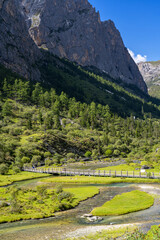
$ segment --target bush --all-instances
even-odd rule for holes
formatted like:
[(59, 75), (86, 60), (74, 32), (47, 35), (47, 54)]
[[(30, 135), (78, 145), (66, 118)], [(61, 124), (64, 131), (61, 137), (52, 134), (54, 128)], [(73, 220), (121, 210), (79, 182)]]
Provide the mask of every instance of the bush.
[(38, 196), (42, 197), (40, 198), (45, 198), (47, 195), (47, 187), (43, 185), (41, 186), (37, 186), (37, 192)]
[(44, 154), (44, 158), (48, 158), (52, 156), (50, 152), (45, 152)]
[(31, 161), (29, 157), (25, 157), (25, 155), (22, 159), (22, 162), (25, 163), (29, 163)]
[(85, 157), (89, 157), (93, 154), (89, 151), (88, 151), (85, 153)]
[(0, 208), (9, 206), (10, 205), (6, 202), (2, 202), (0, 205)]
[(119, 156), (120, 154), (120, 152), (117, 148), (116, 151), (115, 149), (113, 153), (114, 155), (115, 156)]
[(12, 166), (13, 173), (15, 174), (20, 173), (20, 168), (17, 166)]
[(3, 163), (1, 164), (0, 165), (0, 174), (3, 175), (7, 174), (9, 169), (7, 165)]
[(45, 161), (45, 166), (49, 166), (52, 165), (52, 161), (53, 162), (50, 158), (46, 158)]
[(67, 159), (70, 159), (75, 157), (75, 154), (73, 153), (67, 153)]
[(62, 193), (63, 191), (62, 185), (58, 185), (56, 188), (55, 192), (58, 194)]
[(33, 166), (37, 166), (41, 159), (41, 156), (37, 155), (35, 155), (32, 157), (32, 161), (31, 162)]
[(61, 192), (58, 196), (58, 198), (59, 202), (60, 202), (65, 199), (65, 200), (70, 202), (72, 199), (73, 198), (73, 194), (72, 194), (69, 192)]
[(105, 154), (107, 157), (111, 156), (113, 152), (111, 151), (113, 150), (110, 149), (106, 150)]

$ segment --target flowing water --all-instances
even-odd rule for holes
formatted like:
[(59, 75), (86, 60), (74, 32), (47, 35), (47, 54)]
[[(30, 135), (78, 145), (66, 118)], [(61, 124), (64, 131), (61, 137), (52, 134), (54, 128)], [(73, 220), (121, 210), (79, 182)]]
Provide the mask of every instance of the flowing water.
[[(146, 230), (151, 224), (160, 224), (160, 206), (158, 200), (155, 200), (155, 204), (151, 208), (141, 211), (120, 216), (104, 217), (102, 221), (93, 223), (89, 222), (85, 219), (80, 218), (83, 214), (90, 213), (92, 209), (103, 204), (107, 201), (111, 199), (116, 195), (138, 189), (154, 194), (160, 195), (160, 189), (158, 185), (144, 184), (130, 184), (118, 183), (120, 184), (103, 185), (88, 185), (90, 186), (96, 186), (100, 188), (100, 194), (83, 202), (80, 203), (76, 208), (56, 214), (55, 217), (45, 219), (35, 220), (29, 220), (11, 223), (0, 224), (0, 240), (46, 240), (65, 239), (67, 234), (86, 227), (89, 226), (104, 226), (112, 224), (140, 223), (145, 223)], [(31, 186), (35, 186), (39, 184), (40, 180), (30, 180), (17, 183), (20, 187), (22, 185)], [(76, 188), (77, 187), (88, 186), (87, 184), (80, 185), (76, 184)], [(69, 187), (75, 187), (75, 185), (70, 184)], [(64, 187), (68, 187), (68, 185), (63, 185)]]

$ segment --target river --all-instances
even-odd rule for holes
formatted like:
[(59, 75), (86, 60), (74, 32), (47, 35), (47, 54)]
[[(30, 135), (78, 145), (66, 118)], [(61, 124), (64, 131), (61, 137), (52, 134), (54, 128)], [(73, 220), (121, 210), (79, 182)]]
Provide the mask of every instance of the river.
[[(3, 240), (53, 240), (66, 239), (66, 237), (75, 235), (79, 236), (81, 231), (83, 235), (85, 231), (88, 232), (88, 227), (98, 228), (98, 226), (107, 226), (119, 224), (138, 223), (142, 224), (144, 230), (148, 230), (151, 225), (156, 224), (160, 224), (160, 204), (158, 199), (156, 199), (154, 204), (151, 208), (141, 211), (120, 216), (104, 217), (102, 221), (93, 223), (87, 222), (87, 220), (80, 217), (84, 214), (90, 213), (93, 208), (99, 206), (103, 204), (107, 201), (111, 199), (116, 195), (138, 189), (152, 194), (156, 194), (160, 195), (160, 190), (159, 185), (153, 184), (136, 184), (118, 183), (120, 184), (102, 185), (88, 185), (91, 186), (98, 186), (100, 189), (100, 194), (94, 197), (82, 202), (75, 208), (64, 212), (56, 213), (55, 217), (45, 219), (35, 220), (29, 220), (11, 223), (0, 224), (0, 239)], [(15, 184), (19, 186), (24, 185), (30, 185), (34, 186), (40, 183), (39, 179), (34, 180), (30, 180), (21, 182)], [(75, 187), (75, 183), (74, 185), (62, 185), (65, 187)], [(87, 184), (80, 185), (76, 184), (77, 187), (88, 186)]]

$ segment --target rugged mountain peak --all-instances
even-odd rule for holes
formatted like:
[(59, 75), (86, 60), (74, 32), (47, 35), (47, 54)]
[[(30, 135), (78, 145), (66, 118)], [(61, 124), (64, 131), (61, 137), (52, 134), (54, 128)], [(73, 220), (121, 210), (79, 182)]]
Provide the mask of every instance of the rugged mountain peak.
[(29, 79), (33, 79), (37, 80), (40, 79), (40, 74), (38, 70), (33, 67), (35, 61), (41, 57), (40, 51), (37, 51), (37, 47), (32, 39), (28, 33), (28, 29), (26, 25), (25, 20), (19, 10), (19, 1), (15, 0), (0, 0), (0, 63), (2, 64), (23, 76)]
[(155, 61), (157, 62), (152, 61), (154, 62), (144, 62), (138, 63), (138, 66), (141, 73), (144, 78), (145, 81), (147, 82), (156, 81), (157, 86), (158, 85), (160, 84), (157, 84), (157, 79), (160, 83), (160, 61)]
[(98, 13), (87, 0), (0, 0), (0, 62), (28, 79), (41, 80), (39, 70), (35, 67), (35, 63), (42, 57), (40, 47), (60, 57), (64, 57), (83, 66), (94, 66), (105, 72), (113, 78), (115, 79), (119, 79), (130, 84), (135, 84), (142, 90), (147, 93), (147, 87), (137, 67), (124, 45), (119, 32), (111, 20), (103, 22), (100, 19), (99, 11)]
[(22, 3), (23, 7), (23, 11), (26, 17), (30, 34), (32, 38), (38, 46), (39, 48), (43, 48), (61, 57), (65, 57), (72, 61), (74, 61), (83, 66), (95, 66), (108, 74), (113, 78), (122, 80), (130, 84), (136, 84), (142, 91), (147, 92), (147, 88), (139, 71), (137, 65), (136, 65), (125, 47), (119, 32), (111, 20), (103, 22), (101, 22), (99, 12), (97, 12), (87, 0), (23, 0)]

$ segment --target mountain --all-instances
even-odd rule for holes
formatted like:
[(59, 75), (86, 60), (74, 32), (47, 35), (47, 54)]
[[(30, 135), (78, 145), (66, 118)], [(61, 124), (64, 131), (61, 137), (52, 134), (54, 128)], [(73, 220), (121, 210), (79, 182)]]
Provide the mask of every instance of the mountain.
[(147, 93), (147, 87), (136, 65), (130, 56), (124, 45), (119, 32), (112, 21), (101, 22), (99, 15), (87, 0), (12, 0), (0, 0), (0, 28), (1, 32), (0, 37), (0, 63), (18, 73), (28, 79), (39, 81), (45, 81), (45, 77), (41, 75), (39, 68), (40, 61), (45, 62), (46, 60), (44, 51), (66, 58), (83, 66), (94, 66), (102, 71), (114, 79), (122, 81), (128, 84), (135, 85), (144, 92)]
[(144, 62), (138, 63), (138, 66), (141, 73), (148, 87), (149, 93), (151, 96), (160, 98), (160, 61), (154, 61), (150, 62)]
[(24, 17), (20, 11), (19, 2), (15, 0), (0, 0), (0, 63), (18, 73), (28, 79), (33, 79), (40, 80), (40, 74), (39, 70), (34, 67), (36, 61), (41, 58), (41, 54), (39, 50), (37, 52), (37, 47), (36, 45), (28, 33), (28, 30), (25, 21)]

